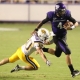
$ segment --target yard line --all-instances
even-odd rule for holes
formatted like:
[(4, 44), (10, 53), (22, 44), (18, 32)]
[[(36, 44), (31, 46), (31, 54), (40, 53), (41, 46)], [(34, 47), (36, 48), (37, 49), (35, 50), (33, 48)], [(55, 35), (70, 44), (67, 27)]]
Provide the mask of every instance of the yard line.
[(19, 31), (21, 29), (15, 28), (5, 28), (1, 27), (3, 28), (0, 27), (0, 31)]

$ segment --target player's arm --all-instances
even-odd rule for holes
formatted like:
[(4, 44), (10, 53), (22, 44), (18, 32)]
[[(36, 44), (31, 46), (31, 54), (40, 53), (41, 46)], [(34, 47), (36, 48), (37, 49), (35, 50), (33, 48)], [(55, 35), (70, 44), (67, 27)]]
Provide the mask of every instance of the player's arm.
[(37, 32), (40, 27), (41, 29), (41, 26), (49, 21), (48, 17), (47, 17), (41, 21), (37, 26), (32, 33), (32, 34)]
[(47, 17), (41, 21), (37, 26), (35, 29), (35, 30), (39, 30), (37, 29), (41, 28), (42, 25), (49, 21), (48, 17)]
[(45, 55), (44, 54), (42, 49), (38, 47), (36, 50), (37, 50), (37, 53), (38, 51), (45, 63), (47, 60), (47, 59)]
[(39, 47), (36, 48), (37, 51), (40, 55), (44, 61), (49, 67), (50, 65), (50, 63), (47, 58), (44, 54), (43, 50)]
[(73, 29), (77, 27), (78, 26), (78, 22), (71, 16), (70, 18), (69, 16), (69, 21), (70, 21), (74, 24), (69, 28)]
[[(71, 30), (77, 27), (78, 26), (78, 22), (70, 15), (68, 18), (68, 19), (70, 22), (69, 21), (69, 26), (65, 28), (67, 28), (67, 30)], [(71, 23), (72, 23), (72, 24), (71, 25)]]

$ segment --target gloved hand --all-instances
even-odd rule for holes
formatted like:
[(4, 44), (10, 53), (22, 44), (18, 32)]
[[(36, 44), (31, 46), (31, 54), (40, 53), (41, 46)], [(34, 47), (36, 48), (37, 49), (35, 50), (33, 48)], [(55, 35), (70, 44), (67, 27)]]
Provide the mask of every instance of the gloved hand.
[(46, 63), (49, 67), (51, 64), (52, 63), (48, 60), (47, 59)]

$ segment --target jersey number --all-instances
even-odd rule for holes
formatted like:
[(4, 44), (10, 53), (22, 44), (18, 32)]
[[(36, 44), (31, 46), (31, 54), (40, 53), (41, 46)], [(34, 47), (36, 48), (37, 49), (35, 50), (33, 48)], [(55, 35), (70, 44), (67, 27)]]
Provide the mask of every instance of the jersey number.
[(58, 26), (57, 27), (61, 29), (64, 28), (62, 26), (62, 22), (59, 22)]
[(32, 44), (31, 41), (28, 41), (26, 47), (27, 50), (29, 50)]

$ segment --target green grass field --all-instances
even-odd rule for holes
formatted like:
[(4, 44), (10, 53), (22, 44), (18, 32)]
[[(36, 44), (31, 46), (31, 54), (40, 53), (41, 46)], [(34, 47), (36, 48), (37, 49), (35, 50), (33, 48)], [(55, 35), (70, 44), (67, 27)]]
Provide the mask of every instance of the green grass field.
[[(74, 78), (71, 77), (70, 72), (66, 63), (65, 59), (65, 55), (64, 52), (60, 58), (56, 58), (56, 57), (51, 55), (47, 53), (45, 53), (47, 57), (52, 63), (53, 64), (49, 67), (47, 66), (41, 58), (40, 55), (35, 55), (34, 53), (30, 56), (32, 56), (38, 61), (41, 66), (39, 69), (40, 70), (34, 71), (22, 71), (11, 73), (10, 74), (10, 70), (16, 66), (16, 64), (23, 65), (27, 65), (24, 62), (20, 61), (20, 60), (14, 63), (8, 64), (1, 66), (0, 67), (0, 80), (74, 80), (72, 79), (76, 80), (80, 80), (80, 76), (78, 76)], [(24, 24), (20, 24), (16, 23), (12, 24), (1, 23), (0, 26), (0, 60), (2, 60), (4, 58), (11, 56), (17, 49), (19, 47), (27, 41), (27, 39), (31, 36), (31, 32), (33, 31), (33, 29), (38, 25), (33, 23), (31, 24), (28, 23)], [(68, 36), (67, 34), (68, 39), (67, 42), (72, 52), (71, 57), (72, 57), (72, 61), (75, 69), (79, 69), (80, 71), (80, 61), (79, 63), (80, 59), (80, 27), (78, 27), (71, 31), (68, 31)], [(42, 27), (45, 27), (50, 30), (51, 30), (51, 26), (48, 24), (46, 24)], [(45, 47), (48, 47), (55, 48), (55, 45), (53, 44), (51, 45)], [(16, 31), (9, 31), (7, 30), (7, 29), (12, 30), (15, 29), (16, 27)], [(7, 28), (6, 30), (8, 31), (6, 31), (5, 32), (5, 28)]]

